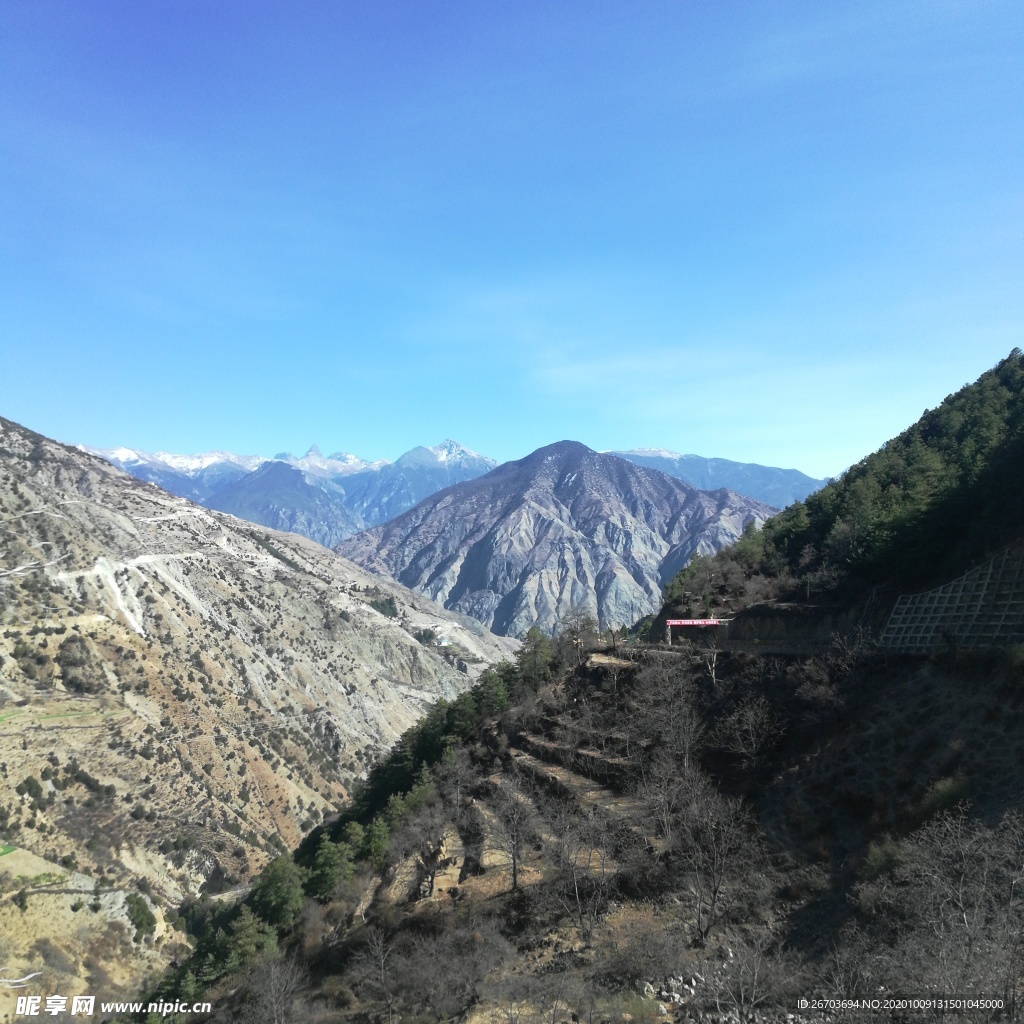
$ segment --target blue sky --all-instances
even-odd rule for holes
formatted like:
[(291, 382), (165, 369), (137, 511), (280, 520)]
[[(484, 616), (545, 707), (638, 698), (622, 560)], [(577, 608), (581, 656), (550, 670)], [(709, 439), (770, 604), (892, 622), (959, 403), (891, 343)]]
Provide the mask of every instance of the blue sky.
[(261, 454), (319, 446), (379, 458), (448, 436), (502, 460), (567, 437), (602, 449), (653, 446), (833, 474), (870, 451), (1024, 341), (1024, 6), (1018, 2), (566, 2), (306, 3), (11, 0), (0, 6), (0, 414), (67, 442), (188, 452), (217, 448)]

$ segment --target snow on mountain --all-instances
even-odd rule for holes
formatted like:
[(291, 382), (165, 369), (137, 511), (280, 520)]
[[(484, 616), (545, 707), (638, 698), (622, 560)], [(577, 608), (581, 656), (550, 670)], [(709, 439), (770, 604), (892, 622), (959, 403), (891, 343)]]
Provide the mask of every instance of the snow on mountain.
[(174, 454), (160, 451), (153, 453), (122, 447), (108, 449), (79, 445), (77, 449), (101, 458), (129, 472), (129, 467), (147, 466), (155, 469), (165, 468), (190, 477), (218, 464), (233, 465), (247, 472), (251, 472), (267, 461), (264, 457), (241, 455), (229, 452), (218, 451), (189, 455)]
[(259, 456), (238, 455), (230, 452), (214, 451), (195, 455), (180, 455), (163, 452), (154, 453), (153, 458), (178, 471), (190, 474), (198, 473), (214, 465), (223, 463), (236, 466), (248, 472), (253, 471), (268, 460)]
[(390, 463), (386, 460), (368, 461), (348, 453), (338, 452), (326, 457), (322, 455), (317, 445), (313, 444), (304, 456), (298, 458), (288, 453), (281, 453), (275, 456), (275, 460), (283, 462), (309, 473), (330, 478), (348, 476), (357, 473), (376, 471)]
[(430, 446), (426, 449), (433, 453), (439, 462), (477, 460), (487, 463), (493, 467), (497, 465), (495, 461), (463, 446), (450, 438), (442, 441), (439, 445)]
[(173, 494), (201, 503), (214, 493), (251, 473), (267, 462), (265, 458), (218, 451), (192, 455), (181, 455), (164, 452), (149, 453), (124, 447), (109, 450), (79, 445), (79, 450), (101, 458), (137, 478), (154, 484)]
[(376, 471), (391, 464), (389, 460), (383, 459), (371, 461), (367, 461), (348, 453), (339, 452), (328, 455), (326, 461), (333, 465), (342, 467), (338, 472), (342, 475), (349, 475), (353, 473), (367, 471)]
[(300, 534), (326, 547), (332, 547), (365, 526), (362, 518), (348, 507), (345, 491), (341, 485), (322, 473), (304, 470), (283, 460), (270, 460), (255, 471), (229, 484), (206, 499), (206, 506), (273, 529)]
[(662, 448), (638, 448), (625, 451), (606, 450), (601, 454), (611, 454), (623, 457), (632, 455), (677, 460), (687, 458), (699, 458), (696, 456), (684, 455)]
[(498, 465), (495, 461), (466, 448), (451, 439), (447, 439), (435, 446), (418, 446), (406, 452), (395, 461), (394, 466), (405, 469), (425, 469), (450, 468), (479, 469), (481, 473), (488, 471)]

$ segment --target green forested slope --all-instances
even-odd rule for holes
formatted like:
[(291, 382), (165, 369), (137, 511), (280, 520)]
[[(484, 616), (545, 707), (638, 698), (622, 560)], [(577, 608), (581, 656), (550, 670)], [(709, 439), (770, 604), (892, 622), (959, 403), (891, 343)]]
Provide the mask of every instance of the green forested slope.
[(915, 424), (804, 501), (794, 504), (729, 550), (711, 559), (696, 559), (667, 586), (666, 598), (685, 604), (715, 603), (715, 595), (729, 595), (736, 606), (767, 596), (810, 595), (818, 591), (888, 582), (906, 589), (932, 584), (959, 574), (976, 561), (1024, 533), (1024, 355), (1016, 348), (1004, 361), (927, 413)]

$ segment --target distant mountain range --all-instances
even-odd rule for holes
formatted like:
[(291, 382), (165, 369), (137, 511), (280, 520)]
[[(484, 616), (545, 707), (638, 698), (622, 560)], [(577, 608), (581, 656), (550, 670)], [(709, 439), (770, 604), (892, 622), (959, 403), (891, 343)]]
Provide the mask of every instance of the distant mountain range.
[(219, 452), (190, 456), (144, 452), (126, 448), (108, 449), (81, 447), (136, 477), (156, 484), (173, 493), (204, 505), (271, 528), (294, 532), (330, 547), (362, 529), (390, 519), (446, 486), (478, 477), (496, 466), (495, 461), (472, 451), (449, 439), (436, 446), (412, 448), (393, 463), (383, 460), (371, 462), (341, 451), (324, 457), (315, 445), (300, 458), (284, 452), (270, 459)]
[(636, 449), (610, 452), (635, 464), (658, 470), (703, 490), (713, 490), (724, 487), (780, 508), (802, 500), (828, 483), (828, 479), (815, 479), (795, 469), (784, 469), (688, 454), (681, 454), (662, 449)]
[(171, 493), (202, 504), (207, 498), (257, 469), (267, 460), (254, 456), (248, 456), (218, 451), (195, 455), (179, 455), (162, 452), (150, 453), (124, 447), (105, 449), (79, 445), (80, 450), (99, 457), (139, 479), (156, 484)]
[[(157, 484), (172, 494), (271, 528), (298, 533), (331, 548), (360, 531), (391, 520), (447, 486), (479, 478), (497, 465), (496, 461), (472, 451), (449, 439), (436, 446), (413, 448), (393, 462), (385, 460), (369, 461), (342, 451), (324, 457), (314, 444), (301, 458), (284, 451), (272, 459), (218, 451), (197, 455), (151, 453), (127, 448), (107, 449), (80, 447), (140, 479)], [(637, 465), (660, 471), (702, 490), (728, 489), (779, 509), (803, 498), (827, 483), (797, 471), (675, 453), (660, 448), (609, 452)]]
[(551, 632), (570, 609), (586, 609), (604, 627), (630, 624), (659, 609), (662, 585), (697, 553), (709, 554), (736, 540), (749, 523), (761, 524), (777, 509), (726, 489), (705, 492), (657, 470), (637, 466), (617, 456), (597, 453), (577, 442), (566, 441), (542, 448), (521, 460), (506, 463), (482, 477), (443, 490), (392, 520), (345, 540), (336, 550), (372, 572), (389, 576), (453, 609), (472, 616), (499, 634), (518, 636), (534, 625)]

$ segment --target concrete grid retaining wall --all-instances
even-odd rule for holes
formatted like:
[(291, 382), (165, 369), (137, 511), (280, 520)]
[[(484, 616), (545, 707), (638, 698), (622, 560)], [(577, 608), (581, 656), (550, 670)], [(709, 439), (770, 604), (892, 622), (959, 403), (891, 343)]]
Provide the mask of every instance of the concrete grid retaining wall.
[(924, 593), (899, 596), (880, 639), (882, 646), (897, 651), (913, 653), (932, 653), (954, 646), (969, 649), (1000, 647), (1024, 642), (1024, 548), (1013, 548), (993, 557), (990, 561), (947, 584)]

